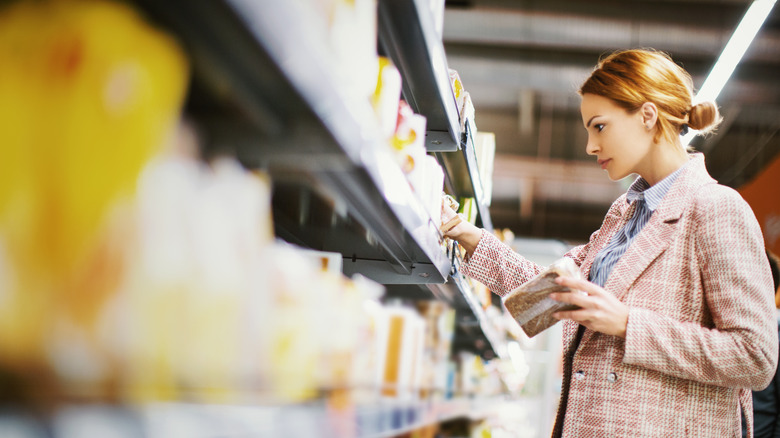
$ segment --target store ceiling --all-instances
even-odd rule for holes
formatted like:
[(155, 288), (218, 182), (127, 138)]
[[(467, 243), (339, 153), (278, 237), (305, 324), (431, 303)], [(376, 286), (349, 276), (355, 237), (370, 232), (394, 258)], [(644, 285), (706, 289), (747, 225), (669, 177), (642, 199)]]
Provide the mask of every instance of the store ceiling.
[[(624, 191), (630, 181), (611, 182), (585, 152), (586, 136), (579, 113), (579, 98), (576, 91), (600, 57), (620, 48), (650, 47), (667, 52), (693, 75), (695, 87), (700, 87), (751, 1), (735, 0), (603, 0), (575, 1), (447, 0), (443, 35), (449, 68), (457, 70), (476, 107), (476, 123), (479, 130), (496, 133), (497, 156), (495, 161), (493, 199), (490, 211), (495, 228), (510, 228), (518, 235), (583, 241), (598, 228), (611, 202)], [(725, 120), (716, 136), (694, 140), (693, 147), (705, 153), (710, 174), (722, 183), (737, 188), (755, 176), (780, 150), (780, 7), (776, 6), (718, 99)]]

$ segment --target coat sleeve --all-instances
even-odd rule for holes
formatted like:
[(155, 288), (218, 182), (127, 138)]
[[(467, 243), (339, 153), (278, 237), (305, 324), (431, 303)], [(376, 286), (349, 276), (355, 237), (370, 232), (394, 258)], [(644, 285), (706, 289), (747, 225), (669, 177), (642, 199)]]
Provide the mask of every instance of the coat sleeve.
[(630, 308), (624, 359), (624, 363), (638, 365), (678, 377), (726, 387), (741, 387), (759, 390), (767, 387), (775, 372), (778, 355), (778, 336), (771, 273), (765, 253), (761, 231), (751, 209), (734, 190), (721, 186), (711, 184), (693, 206), (696, 227), (693, 231), (703, 293), (703, 304), (711, 316), (713, 327), (706, 327), (694, 322), (681, 322), (647, 309)]
[[(461, 267), (463, 273), (485, 285), (494, 293), (500, 296), (505, 295), (542, 272), (546, 267), (537, 264), (528, 260), (499, 240), (490, 232), (482, 229), (482, 234), (476, 250), (465, 261)], [(563, 257), (571, 258), (577, 266), (581, 266), (588, 253), (590, 247), (599, 235), (599, 230), (592, 234), (588, 243), (570, 249)]]
[(497, 295), (503, 296), (510, 292), (543, 271), (544, 267), (530, 261), (523, 257), (486, 230), (482, 230), (482, 234), (477, 247), (461, 266), (462, 273), (480, 282)]

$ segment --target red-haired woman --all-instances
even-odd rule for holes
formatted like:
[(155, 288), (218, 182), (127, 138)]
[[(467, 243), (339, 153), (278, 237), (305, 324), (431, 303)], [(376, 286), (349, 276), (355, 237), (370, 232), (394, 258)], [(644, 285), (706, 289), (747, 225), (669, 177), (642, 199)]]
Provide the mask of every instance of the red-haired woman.
[[(760, 228), (751, 209), (736, 191), (718, 184), (707, 172), (703, 155), (685, 150), (678, 137), (689, 128), (707, 132), (721, 121), (715, 102), (694, 104), (691, 76), (664, 54), (653, 50), (628, 50), (615, 53), (601, 60), (580, 89), (582, 122), (589, 135), (586, 150), (613, 181), (638, 174), (628, 191), (612, 204), (600, 229), (593, 233), (587, 243), (567, 253), (588, 281), (559, 277), (560, 284), (587, 294), (558, 293), (552, 298), (581, 307), (577, 310), (560, 312), (555, 316), (564, 321), (564, 373), (561, 399), (553, 435), (567, 437), (741, 437), (741, 411), (745, 412), (748, 432), (752, 436), (751, 390), (767, 387), (775, 372), (779, 352), (772, 279)], [(463, 272), (487, 285), (495, 293), (503, 296), (544, 269), (518, 255), (491, 235), (462, 220), (445, 207), (443, 231), (468, 250)]]

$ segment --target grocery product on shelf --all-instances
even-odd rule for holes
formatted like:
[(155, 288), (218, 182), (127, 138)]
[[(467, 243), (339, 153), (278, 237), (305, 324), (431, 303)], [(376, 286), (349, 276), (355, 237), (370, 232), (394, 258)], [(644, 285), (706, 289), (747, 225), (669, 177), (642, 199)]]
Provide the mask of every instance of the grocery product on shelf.
[(426, 121), (425, 117), (415, 113), (405, 101), (400, 101), (397, 111), (397, 121), (395, 131), (391, 143), (396, 154), (399, 165), (404, 173), (408, 174), (412, 172), (422, 165), (423, 158), (426, 154), (426, 150), (424, 144)]
[(444, 0), (429, 0), (428, 2), (430, 10), (432, 14), (434, 24), (434, 28), (438, 36), (441, 37), (443, 33), (445, 2)]
[(267, 335), (268, 348), (262, 355), (266, 360), (268, 366), (267, 385), (274, 400), (287, 403), (317, 398), (324, 389), (354, 388), (359, 380), (362, 384), (371, 377), (363, 374), (365, 369), (352, 368), (356, 362), (366, 367), (367, 357), (356, 358), (361, 348), (369, 348), (369, 345), (357, 343), (371, 338), (364, 333), (369, 331), (370, 317), (363, 309), (363, 300), (368, 299), (377, 299), (382, 292), (381, 287), (369, 285), (368, 279), (354, 284), (340, 275), (321, 270), (296, 249), (289, 246), (276, 244), (272, 252), (272, 287), (266, 292), (271, 294), (270, 308), (274, 310), (259, 328)]
[(441, 194), (444, 187), (445, 177), (443, 170), (435, 157), (429, 155), (425, 155), (419, 168), (407, 175), (410, 184), (429, 214), (437, 230), (441, 227)]
[(419, 388), (421, 379), (424, 325), (422, 318), (411, 309), (401, 306), (392, 305), (387, 308), (386, 316), (387, 336), (380, 348), (385, 349), (382, 377), (382, 395), (404, 399), (414, 397), (414, 388)]
[(437, 229), (439, 228), (441, 220), (441, 193), (444, 187), (445, 177), (444, 172), (436, 158), (427, 154), (425, 147), (426, 118), (414, 113), (410, 106), (401, 99), (397, 108), (397, 122), (394, 134), (390, 141), (398, 163), (411, 187), (422, 203)]
[(379, 72), (375, 90), (371, 102), (379, 122), (382, 137), (388, 139), (392, 137), (396, 130), (399, 114), (399, 110), (401, 96), (402, 82), (400, 73), (389, 58), (383, 57), (378, 57), (379, 68)]
[(479, 174), (482, 187), (483, 199), (484, 204), (488, 206), (492, 203), (492, 187), (494, 163), (496, 145), (495, 134), (488, 132), (477, 132), (474, 136), (474, 144), (477, 163), (479, 170)]
[(340, 273), (340, 254), (316, 252), (271, 240), (270, 185), (261, 173), (244, 171), (235, 161), (223, 158), (205, 166), (195, 161), (160, 161), (145, 172), (141, 190), (143, 248), (135, 275), (125, 293), (133, 312), (123, 331), (129, 335), (126, 384), (130, 399), (142, 401), (187, 399), (211, 403), (237, 402), (296, 403), (320, 398), (323, 392), (374, 386), (374, 332), (371, 309), (376, 306), (384, 288), (364, 278), (347, 279)]
[(128, 249), (134, 256), (119, 300), (126, 305), (116, 341), (118, 352), (124, 359), (122, 386), (125, 398), (138, 401), (190, 399), (214, 402), (239, 399), (248, 388), (258, 387), (258, 375), (263, 363), (255, 356), (262, 352), (263, 342), (256, 320), (268, 318), (268, 276), (267, 249), (270, 244), (270, 187), (267, 178), (258, 173), (247, 172), (231, 159), (224, 158), (205, 165), (194, 157), (171, 154), (152, 161), (141, 178), (138, 205), (139, 232), (136, 243)]
[(496, 306), (492, 306), (492, 292), (483, 284), (473, 279), (469, 279), (469, 283), (475, 296), (483, 309), (488, 309)]
[(464, 90), (462, 97), (462, 104), (459, 108), (460, 120), (460, 127), (462, 132), (468, 132), (473, 136), (478, 132), (475, 119), (475, 109), (469, 92)]
[[(504, 388), (497, 378), (500, 361), (456, 354), (455, 332), (462, 329), (463, 299), (477, 321), (476, 335), (498, 340), (488, 293), (458, 275), (448, 278), (448, 255), (456, 266), (463, 254), (422, 254), (448, 245), (438, 233), (445, 174), (438, 160), (426, 151), (427, 118), (401, 101), (401, 75), (388, 59), (376, 57), (377, 0), (294, 0), (288, 3), (206, 2), (186, 14), (208, 29), (211, 17), (199, 17), (204, 9), (220, 15), (201, 41), (181, 29), (189, 26), (165, 15), (177, 7), (136, 1), (114, 3), (98, 0), (37, 2), (21, 0), (0, 12), (0, 198), (0, 385), (21, 382), (19, 392), (0, 395), (24, 410), (30, 391), (50, 399), (52, 416), (41, 436), (67, 438), (76, 425), (128, 426), (128, 436), (174, 436), (183, 431), (212, 437), (232, 434), (287, 436), (366, 437), (409, 431), (416, 436), (433, 436), (441, 422), (469, 415), (470, 397), (492, 396)], [(341, 260), (351, 252), (318, 251), (275, 240), (271, 201), (273, 184), (287, 183), (284, 165), (303, 175), (307, 192), (332, 208), (329, 226), (354, 227), (360, 239), (353, 248), (384, 256), (387, 242), (398, 245), (396, 268), (433, 263), (456, 293), (459, 303), (384, 299), (385, 287), (359, 275), (344, 277)], [(250, 146), (265, 152), (289, 139), (284, 132), (255, 134), (257, 116), (279, 109), (261, 93), (237, 97), (231, 94), (247, 90), (244, 80), (278, 80), (283, 111), (314, 113), (286, 125), (292, 141), (313, 142), (299, 147), (314, 154), (305, 164), (259, 160), (266, 170), (246, 170), (234, 156), (216, 156), (250, 132)], [(303, 39), (279, 31), (270, 37), (317, 43), (302, 58), (321, 68), (295, 75), (288, 70), (301, 61), (265, 40), (257, 14), (279, 12), (302, 20), (292, 28), (309, 32)], [(393, 198), (383, 190), (348, 192), (340, 182), (378, 182), (375, 157), (403, 189)], [(137, 5), (184, 40), (196, 70), (194, 86), (188, 87), (188, 59), (173, 39), (146, 24), (130, 5)], [(212, 55), (228, 40), (235, 52), (268, 55), (270, 72), (252, 70), (259, 65)], [(302, 220), (278, 234), (300, 244), (296, 232), (316, 234), (322, 231)], [(295, 80), (303, 76), (336, 92), (308, 95), (310, 89)], [(379, 207), (380, 224), (358, 207), (366, 197)], [(217, 35), (225, 22), (247, 26), (227, 39)], [(429, 2), (436, 27), (441, 25), (444, 1)], [(0, 430), (19, 418), (0, 412)], [(460, 87), (458, 109), (471, 102)], [(472, 222), (477, 209), (465, 198)], [(179, 113), (189, 89), (186, 117)], [(340, 181), (340, 171), (360, 177)]]
[(469, 125), (469, 131), (472, 136), (477, 132), (475, 121), (475, 109), (469, 92), (465, 88), (458, 72), (453, 69), (449, 69), (449, 76), (457, 106), (459, 116), (460, 128), (461, 132), (466, 132), (466, 126)]
[(440, 301), (420, 301), (415, 304), (418, 311), (425, 321), (425, 331), (423, 371), (420, 396), (424, 399), (442, 401), (447, 390), (447, 379), (449, 362), (455, 327), (455, 310)]
[(326, 2), (314, 2), (326, 5), (325, 18), (328, 29), (328, 41), (333, 59), (333, 66), (336, 72), (336, 76), (341, 79), (345, 92), (362, 96), (371, 96), (375, 89), (374, 79), (381, 65), (377, 62), (377, 0), (335, 0)]
[[(14, 2), (3, 4), (0, 17), (0, 156), (0, 234), (12, 283), (6, 287), (0, 313), (0, 366), (34, 386), (61, 375), (105, 382), (114, 371), (100, 338), (102, 310), (117, 289), (124, 265), (121, 247), (129, 234), (123, 203), (133, 195), (135, 181), (144, 163), (169, 139), (178, 119), (188, 81), (188, 62), (178, 44), (169, 36), (152, 27), (124, 3), (108, 1), (73, 1), (67, 2)], [(58, 385), (53, 383), (42, 397), (55, 396)]]
[(459, 74), (455, 69), (449, 69), (448, 72), (451, 85), (452, 85), (453, 93), (457, 103), (457, 107), (459, 110), (463, 107), (465, 95), (465, 90)]
[(462, 198), (460, 202), (460, 206), (457, 212), (462, 215), (469, 222), (473, 224), (477, 222), (476, 221), (478, 216), (478, 209), (476, 203), (477, 202), (475, 198)]

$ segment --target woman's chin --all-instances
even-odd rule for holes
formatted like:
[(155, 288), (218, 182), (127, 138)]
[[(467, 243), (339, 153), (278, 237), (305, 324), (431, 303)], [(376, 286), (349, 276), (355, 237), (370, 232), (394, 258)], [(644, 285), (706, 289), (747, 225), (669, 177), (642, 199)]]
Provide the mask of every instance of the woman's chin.
[(631, 174), (625, 173), (618, 173), (613, 171), (607, 170), (608, 176), (610, 180), (616, 182), (621, 180), (625, 178)]

